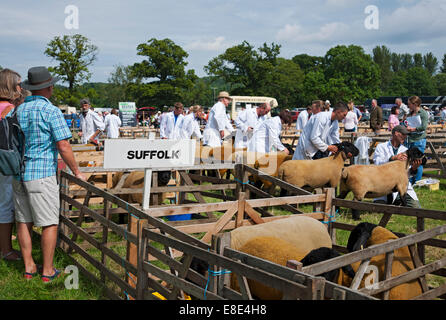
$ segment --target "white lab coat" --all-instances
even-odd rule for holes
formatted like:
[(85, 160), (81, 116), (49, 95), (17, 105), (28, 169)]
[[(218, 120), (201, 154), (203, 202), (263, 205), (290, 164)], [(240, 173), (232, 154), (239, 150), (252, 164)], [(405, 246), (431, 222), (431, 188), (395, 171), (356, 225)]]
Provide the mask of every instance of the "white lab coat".
[(358, 148), (359, 152), (358, 157), (357, 155), (354, 159), (354, 164), (368, 165), (370, 164), (369, 157), (369, 152), (370, 142), (372, 142), (372, 138), (365, 136), (360, 136), (356, 141), (354, 145)]
[[(238, 114), (237, 118), (234, 120), (237, 129), (235, 138), (234, 147), (237, 148), (247, 148), (250, 141), (253, 135), (255, 129), (265, 120), (265, 116), (258, 117), (257, 108), (250, 108), (244, 110)], [(248, 127), (252, 127), (253, 131), (248, 132)]]
[(90, 139), (97, 130), (104, 131), (105, 127), (105, 125), (101, 117), (95, 112), (89, 109), (86, 115), (82, 113), (80, 115), (80, 126), (82, 133), (81, 141), (83, 144), (87, 144), (89, 139)]
[(331, 121), (332, 111), (325, 112), (320, 112), (311, 117), (301, 133), (295, 152), (293, 156), (293, 160), (311, 160), (315, 153), (319, 150), (323, 152), (326, 151), (328, 146), (336, 143), (340, 143), (339, 132), (339, 125), (337, 120)]
[(280, 136), (282, 128), (281, 120), (279, 116), (274, 116), (276, 117), (269, 118), (261, 123), (254, 131), (252, 139), (251, 139), (247, 149), (249, 151), (263, 153), (268, 153), (272, 152), (283, 151), (285, 148), (280, 140)]
[(175, 139), (179, 139), (179, 128), (184, 117), (182, 114), (179, 114), (175, 123), (175, 118), (173, 110), (172, 112), (167, 113), (162, 116), (160, 126), (160, 138)]
[(231, 132), (234, 130), (228, 119), (226, 113), (226, 108), (224, 104), (219, 101), (211, 108), (206, 126), (203, 133), (203, 144), (212, 147), (216, 147), (221, 146), (221, 140), (220, 132), (226, 129)]
[(196, 118), (194, 113), (190, 113), (184, 117), (179, 127), (179, 139), (191, 139), (192, 136), (194, 136), (198, 139), (202, 139), (202, 133), (201, 135), (199, 124)]
[(105, 124), (105, 129), (108, 138), (119, 138), (119, 127), (120, 127), (122, 123), (120, 118), (114, 114), (110, 114), (105, 117), (104, 126)]
[[(373, 157), (374, 162), (376, 165), (380, 165), (389, 162), (389, 158), (394, 155), (392, 146), (390, 141), (378, 144), (375, 150)], [(407, 192), (412, 199), (418, 201), (418, 198), (409, 180)], [(404, 145), (400, 145), (399, 150), (398, 148), (397, 155), (404, 152), (408, 149)], [(378, 198), (373, 200), (382, 200), (387, 201), (387, 197), (385, 196)], [(393, 192), (393, 200), (395, 200), (398, 194), (397, 192)]]
[(297, 119), (296, 126), (296, 130), (303, 130), (303, 129), (307, 123), (310, 117), (308, 112), (306, 111), (308, 110), (304, 110), (300, 112), (298, 117)]

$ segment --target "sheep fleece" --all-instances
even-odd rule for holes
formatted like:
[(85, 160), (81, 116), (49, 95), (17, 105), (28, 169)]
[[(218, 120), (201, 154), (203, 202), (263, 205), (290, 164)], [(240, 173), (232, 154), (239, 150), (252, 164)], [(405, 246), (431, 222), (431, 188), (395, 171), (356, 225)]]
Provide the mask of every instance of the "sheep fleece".
[[(391, 289), (389, 297), (390, 300), (409, 300), (423, 293), (418, 280), (412, 280), (412, 281), (402, 284)], [(392, 277), (394, 277), (414, 269), (414, 267), (408, 247), (402, 247), (394, 251), (394, 260), (392, 266)], [(390, 240), (397, 239), (399, 238), (390, 231), (382, 227), (378, 226), (372, 232), (372, 234), (367, 243), (367, 247), (373, 245), (384, 243)], [(385, 253), (372, 258), (370, 263), (378, 267), (379, 275), (379, 281), (383, 281), (385, 272), (384, 270), (385, 266)], [(352, 264), (355, 273), (359, 267), (360, 262)], [(378, 298), (384, 298), (382, 293), (375, 296)], [(364, 279), (360, 286), (360, 288), (364, 287)], [(347, 282), (345, 285), (349, 285)]]

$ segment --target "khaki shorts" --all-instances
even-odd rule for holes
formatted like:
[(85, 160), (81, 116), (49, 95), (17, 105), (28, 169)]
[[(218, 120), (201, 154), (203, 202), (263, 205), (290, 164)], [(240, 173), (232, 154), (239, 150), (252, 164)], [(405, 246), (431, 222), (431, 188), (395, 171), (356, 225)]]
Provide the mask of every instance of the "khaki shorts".
[(27, 223), (33, 222), (35, 226), (42, 227), (59, 224), (59, 210), (60, 206), (59, 197), (59, 185), (58, 187), (56, 176), (51, 176), (45, 178), (23, 182), (23, 183), (13, 179), (13, 183), (15, 211), (15, 216), (16, 222)]

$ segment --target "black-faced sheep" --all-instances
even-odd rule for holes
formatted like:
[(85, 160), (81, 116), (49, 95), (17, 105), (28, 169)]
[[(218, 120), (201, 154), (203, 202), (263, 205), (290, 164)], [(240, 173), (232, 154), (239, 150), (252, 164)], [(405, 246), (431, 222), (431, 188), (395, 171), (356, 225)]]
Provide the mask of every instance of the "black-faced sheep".
[[(361, 248), (384, 243), (391, 240), (398, 239), (396, 235), (390, 231), (382, 227), (369, 223), (359, 223), (352, 231), (349, 237), (347, 247), (350, 252), (362, 249)], [(414, 269), (414, 265), (408, 247), (403, 247), (398, 249), (394, 250), (394, 255), (392, 267), (392, 277), (400, 275)], [(417, 279), (397, 286), (391, 289), (389, 295), (389, 300), (408, 300), (422, 294), (422, 287)], [(385, 253), (372, 258), (369, 264), (376, 266), (378, 270), (378, 278), (375, 274), (375, 279), (384, 280), (385, 270)], [(358, 269), (360, 262), (356, 262), (352, 266), (355, 271)], [(382, 293), (375, 296), (378, 298), (382, 298)], [(362, 283), (360, 287), (361, 288), (365, 285)]]
[[(338, 197), (344, 199), (351, 190), (354, 195), (354, 200), (361, 201), (365, 198), (375, 198), (388, 195), (394, 192), (398, 191), (403, 206), (406, 206), (406, 196), (408, 185), (408, 167), (415, 159), (425, 159), (424, 154), (415, 147), (406, 151), (408, 157), (407, 161), (393, 161), (379, 165), (354, 165), (344, 168), (341, 175), (340, 186), (340, 193)], [(358, 220), (360, 219), (359, 211), (353, 209), (352, 213), (353, 219)]]
[(315, 188), (324, 187), (328, 185), (335, 188), (339, 183), (345, 160), (349, 157), (356, 156), (360, 151), (351, 143), (347, 142), (343, 142), (335, 145), (338, 147), (338, 153), (329, 157), (316, 160), (292, 160), (284, 162), (279, 168), (278, 173), (278, 177), (283, 180), (300, 188), (305, 187)]

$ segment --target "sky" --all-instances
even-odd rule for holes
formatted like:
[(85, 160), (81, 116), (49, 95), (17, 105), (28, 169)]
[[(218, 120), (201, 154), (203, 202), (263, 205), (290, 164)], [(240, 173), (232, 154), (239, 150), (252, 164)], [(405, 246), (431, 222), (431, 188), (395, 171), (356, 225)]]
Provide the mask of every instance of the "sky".
[[(136, 55), (136, 46), (153, 38), (161, 39), (169, 38), (182, 47), (189, 55), (187, 69), (194, 69), (198, 77), (207, 76), (203, 68), (213, 58), (223, 53), (228, 48), (246, 41), (258, 49), (263, 43), (281, 45), (280, 57), (289, 58), (304, 53), (311, 55), (324, 56), (329, 49), (337, 45), (361, 45), (369, 55), (376, 45), (386, 45), (392, 52), (403, 53), (431, 52), (441, 61), (446, 51), (446, 0), (396, 0), (392, 1), (376, 0), (259, 0), (255, 1), (249, 0), (129, 0), (125, 1), (109, 0), (33, 0), (9, 1), (1, 0), (0, 5), (0, 44), (0, 65), (18, 71), (25, 80), (29, 68), (33, 66), (55, 66), (56, 62), (43, 54), (47, 45), (55, 36), (82, 34), (99, 48), (97, 59), (89, 69), (92, 73), (91, 82), (106, 82), (117, 64), (128, 65), (142, 61), (143, 57)], [(76, 21), (74, 11), (70, 8), (75, 8), (79, 14)]]

